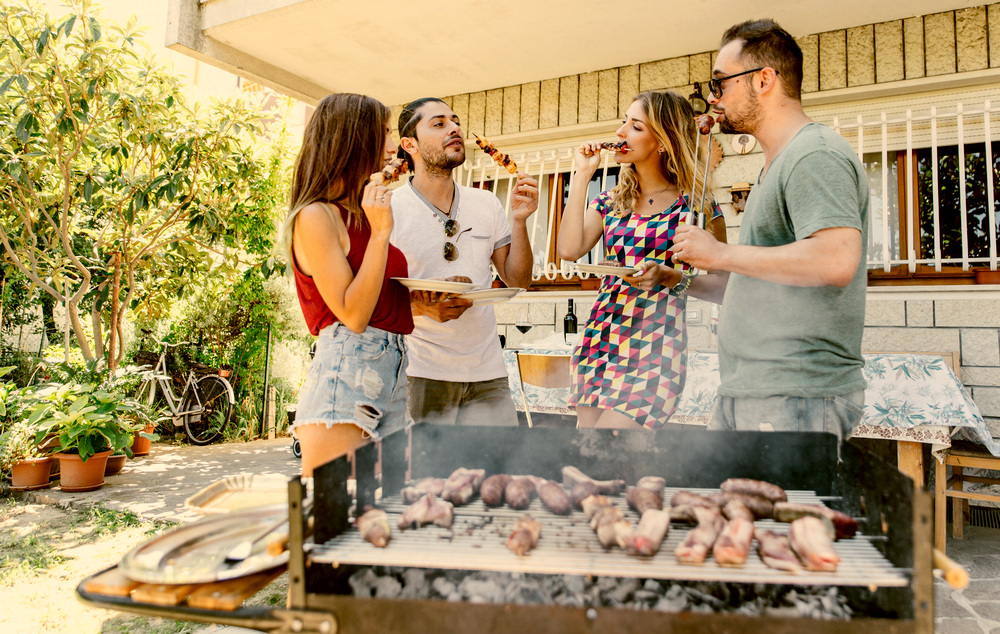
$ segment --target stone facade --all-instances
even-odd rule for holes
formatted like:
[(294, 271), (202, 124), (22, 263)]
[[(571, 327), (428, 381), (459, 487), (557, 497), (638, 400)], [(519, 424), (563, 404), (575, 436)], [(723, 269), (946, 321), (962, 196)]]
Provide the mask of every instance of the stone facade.
[[(802, 36), (797, 39), (804, 53), (803, 93), (807, 94), (918, 78), (979, 71), (1000, 66), (1000, 7), (999, 3)], [(702, 83), (703, 95), (707, 90), (703, 83), (710, 79), (714, 53), (710, 51), (622, 67), (604, 69), (522, 85), (450, 97), (457, 104), (469, 103), (467, 129), (491, 135), (502, 135), (618, 119), (639, 91), (673, 89), (687, 95), (696, 81)]]

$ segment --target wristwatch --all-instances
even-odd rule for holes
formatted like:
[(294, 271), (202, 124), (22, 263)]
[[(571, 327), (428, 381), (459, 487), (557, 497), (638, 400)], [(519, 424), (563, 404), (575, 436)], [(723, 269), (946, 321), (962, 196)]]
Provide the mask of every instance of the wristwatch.
[(685, 295), (689, 288), (695, 276), (694, 274), (682, 271), (680, 281), (672, 287), (670, 288), (670, 292), (676, 295), (681, 296)]

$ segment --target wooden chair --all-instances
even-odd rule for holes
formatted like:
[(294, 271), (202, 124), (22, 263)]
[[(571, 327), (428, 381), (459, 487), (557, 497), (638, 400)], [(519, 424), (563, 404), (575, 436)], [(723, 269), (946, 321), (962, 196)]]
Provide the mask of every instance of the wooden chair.
[[(967, 441), (955, 440), (946, 452), (944, 463), (937, 463), (935, 474), (935, 547), (943, 553), (946, 552), (946, 505), (948, 497), (952, 499), (953, 538), (961, 539), (963, 535), (964, 512), (970, 499), (982, 500), (1000, 503), (1000, 494), (995, 494), (964, 491), (964, 482), (972, 482), (988, 484), (1000, 484), (1000, 479), (967, 475), (963, 472), (965, 468), (1000, 470), (1000, 457), (994, 456), (981, 446)], [(951, 477), (947, 476), (950, 467)]]
[(570, 369), (570, 355), (554, 355), (516, 352), (516, 355), (521, 386), (521, 395), (523, 408), (529, 427), (533, 426), (531, 415), (526, 396), (525, 385), (531, 385), (543, 388), (567, 388), (571, 386), (572, 380)]

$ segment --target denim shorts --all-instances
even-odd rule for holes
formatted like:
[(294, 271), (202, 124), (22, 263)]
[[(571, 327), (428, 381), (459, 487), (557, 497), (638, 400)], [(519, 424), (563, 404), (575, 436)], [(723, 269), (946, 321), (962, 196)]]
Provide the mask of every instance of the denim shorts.
[(759, 398), (719, 396), (709, 425), (710, 429), (753, 431), (808, 431), (833, 433), (842, 441), (848, 438), (860, 422), (864, 411), (865, 390), (860, 390), (843, 395), (812, 398), (788, 396), (775, 396)]
[(404, 428), (411, 422), (406, 409), (406, 374), (407, 360), (404, 336), (371, 327), (359, 334), (337, 322), (323, 329), (317, 341), (316, 352), (299, 395), (296, 419), (292, 429), (304, 424), (324, 423), (328, 425), (350, 423), (358, 426), (374, 439)]

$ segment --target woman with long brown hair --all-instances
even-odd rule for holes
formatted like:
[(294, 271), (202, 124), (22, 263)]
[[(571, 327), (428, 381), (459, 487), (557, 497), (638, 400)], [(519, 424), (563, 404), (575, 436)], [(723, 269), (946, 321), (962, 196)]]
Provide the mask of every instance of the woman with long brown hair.
[[(671, 416), (684, 385), (687, 341), (684, 319), (687, 292), (692, 283), (704, 283), (670, 261), (673, 232), (692, 210), (698, 212), (704, 175), (696, 170), (696, 130), (693, 111), (686, 99), (673, 92), (650, 92), (640, 93), (627, 110), (625, 120), (615, 134), (627, 145), (614, 154), (621, 166), (618, 183), (612, 190), (601, 193), (587, 206), (587, 188), (600, 163), (600, 143), (587, 141), (576, 150), (574, 175), (560, 229), (558, 247), (560, 258), (574, 261), (590, 251), (603, 236), (606, 258), (639, 273), (627, 277), (605, 276), (573, 359), (574, 384), (569, 402), (576, 407), (581, 428), (658, 428)], [(709, 196), (705, 211), (711, 229), (720, 240), (725, 240), (725, 224), (720, 211)]]
[(406, 357), (403, 336), (413, 330), (408, 290), (391, 277), (407, 277), (407, 265), (402, 253), (388, 242), (392, 230), (391, 193), (385, 185), (370, 180), (393, 156), (397, 148), (391, 139), (390, 108), (370, 97), (353, 94), (336, 94), (323, 98), (307, 124), (292, 183), (289, 212), (284, 223), (284, 241), (289, 253), (301, 309), (311, 333), (318, 336), (315, 354), (299, 396), (297, 415), (293, 430), (302, 447), (302, 475), (311, 476), (314, 468), (357, 447), (370, 437), (378, 437), (407, 426), (406, 409)]

